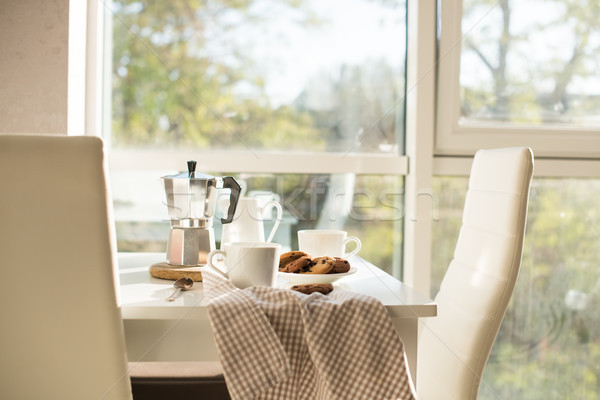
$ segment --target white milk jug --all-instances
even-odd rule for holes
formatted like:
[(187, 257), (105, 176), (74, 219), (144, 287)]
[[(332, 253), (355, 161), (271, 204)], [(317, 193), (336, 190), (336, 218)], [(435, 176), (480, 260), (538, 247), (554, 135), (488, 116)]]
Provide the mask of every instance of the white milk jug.
[(270, 210), (274, 206), (277, 210), (277, 217), (274, 225), (265, 243), (270, 243), (280, 223), (282, 216), (282, 207), (277, 201), (270, 201), (261, 206), (258, 199), (249, 197), (239, 198), (235, 213), (232, 222), (223, 226), (221, 241), (221, 248), (223, 248), (223, 244), (234, 242), (265, 242), (264, 225), (263, 221), (265, 211)]

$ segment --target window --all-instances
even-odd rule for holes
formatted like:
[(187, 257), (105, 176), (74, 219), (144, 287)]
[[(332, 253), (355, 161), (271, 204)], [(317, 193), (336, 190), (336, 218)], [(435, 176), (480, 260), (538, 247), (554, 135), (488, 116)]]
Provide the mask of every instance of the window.
[[(187, 159), (197, 159), (199, 171), (220, 175), (222, 171), (241, 179), (247, 194), (269, 191), (283, 203), (287, 220), (277, 240), (286, 246), (293, 246), (297, 229), (334, 227), (360, 233), (363, 243), (362, 254), (399, 276), (401, 260), (403, 174), (408, 170), (404, 150), (404, 108), (406, 44), (406, 5), (404, 1), (291, 1), (257, 0), (246, 2), (200, 2), (178, 0), (170, 2), (114, 1), (104, 9), (112, 27), (106, 31), (105, 47), (113, 62), (107, 73), (107, 92), (112, 93), (104, 108), (111, 121), (103, 129), (111, 148), (110, 163), (120, 251), (164, 251), (166, 213), (161, 204), (163, 196), (158, 179), (165, 174), (184, 169)], [(295, 189), (307, 196), (316, 189), (324, 191), (311, 199), (310, 209), (294, 215)], [(365, 217), (377, 222), (365, 227)], [(220, 227), (215, 227), (218, 242)]]
[[(107, 23), (105, 47), (110, 55), (104, 134), (111, 147), (109, 156), (120, 251), (164, 251), (167, 224), (159, 177), (183, 169), (187, 159), (198, 159), (200, 170), (217, 175), (229, 173), (244, 181), (247, 192), (268, 192), (286, 205), (285, 221), (276, 240), (293, 248), (296, 230), (308, 227), (341, 227), (364, 240), (361, 255), (401, 278), (403, 253), (408, 254), (407, 281), (418, 289), (435, 294), (454, 251), (472, 155), (480, 148), (532, 146), (536, 159), (522, 268), (514, 297), (485, 372), (479, 397), (532, 399), (595, 398), (597, 394), (599, 325), (590, 311), (598, 307), (598, 217), (597, 212), (600, 136), (600, 17), (597, 2), (566, 0), (446, 0), (433, 2), (419, 0), (375, 1), (257, 0), (246, 2), (141, 1), (106, 2)], [(415, 217), (433, 205), (434, 222)], [(403, 237), (403, 223), (415, 235)], [(436, 33), (436, 11), (440, 23)]]
[(219, 2), (198, 3), (180, 0), (166, 3), (143, 1), (113, 2), (112, 70), (112, 145), (116, 148), (135, 148), (139, 147), (217, 149), (252, 151), (275, 150), (399, 153), (403, 140), (403, 107), (405, 48), (405, 30), (404, 13), (401, 2), (343, 1), (281, 1), (259, 0), (241, 3)]
[[(522, 263), (514, 293), (486, 368), (480, 390), (480, 399), (596, 399), (598, 390), (596, 377), (600, 374), (600, 322), (596, 311), (600, 304), (600, 236), (600, 214), (597, 203), (600, 196), (600, 179), (546, 178), (534, 178), (532, 183)], [(435, 222), (433, 242), (436, 250), (433, 254), (432, 295), (436, 293), (444, 273), (451, 260), (461, 222), (462, 211), (468, 178), (443, 176), (434, 179), (434, 191), (439, 194), (439, 221)]]
[(600, 9), (595, 2), (562, 0), (487, 1), (483, 0), (453, 0), (442, 2), (442, 32), (440, 44), (440, 82), (438, 103), (437, 154), (470, 154), (491, 142), (498, 146), (531, 145), (537, 156), (562, 157), (597, 157), (600, 146), (600, 78), (597, 73), (600, 62)]
[(597, 110), (600, 105), (600, 81), (598, 77), (600, 34), (599, 6), (593, 2), (562, 0), (489, 1), (479, 0), (444, 0), (441, 5), (441, 30), (439, 40), (435, 151), (436, 173), (433, 182), (433, 192), (439, 200), (439, 221), (433, 221), (432, 243), (431, 295), (436, 294), (453, 254), (461, 221), (471, 158), (450, 156), (472, 155), (479, 148), (532, 146), (536, 158), (529, 207), (521, 270), (513, 296), (485, 370), (479, 393), (480, 399), (592, 399), (597, 397), (598, 358), (600, 333), (592, 311), (600, 300), (596, 294), (600, 285), (598, 267), (600, 261), (597, 201), (599, 193), (600, 168), (597, 160), (600, 147), (600, 122)]
[[(517, 2), (504, 0), (490, 10), (489, 2), (471, 1), (463, 9), (462, 25), (465, 36), (461, 50), (460, 75), (460, 125), (483, 123), (542, 125), (573, 125), (581, 127), (600, 128), (600, 115), (596, 112), (600, 99), (600, 76), (596, 73), (599, 59), (596, 51), (600, 43), (600, 9), (584, 2), (526, 0)], [(544, 12), (535, 12), (543, 7)]]
[[(297, 249), (297, 230), (319, 227), (327, 229), (342, 229), (362, 240), (361, 256), (379, 266), (387, 272), (399, 276), (401, 269), (402, 226), (403, 218), (403, 178), (398, 176), (339, 174), (310, 174), (236, 173), (236, 178), (243, 186), (248, 196), (278, 201), (283, 207), (283, 217), (273, 240), (287, 249)], [(165, 252), (169, 226), (167, 209), (161, 202), (163, 195), (162, 181), (158, 178), (168, 173), (160, 170), (130, 171), (112, 171), (110, 177), (114, 191), (119, 195), (114, 198), (118, 250), (126, 252), (146, 251)], [(274, 212), (271, 218), (265, 218), (265, 233), (270, 232), (274, 222)], [(221, 236), (221, 224), (214, 223), (215, 239), (218, 246)], [(216, 215), (220, 217), (225, 216), (224, 211), (217, 206)]]

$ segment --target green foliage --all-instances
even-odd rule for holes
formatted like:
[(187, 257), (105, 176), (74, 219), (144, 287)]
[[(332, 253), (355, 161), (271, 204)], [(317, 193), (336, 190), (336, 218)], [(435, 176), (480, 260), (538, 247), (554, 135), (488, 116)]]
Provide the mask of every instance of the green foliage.
[[(581, 179), (535, 179), (532, 184), (522, 264), (516, 288), (485, 371), (480, 391), (480, 399), (518, 399), (529, 400), (596, 399), (600, 389), (600, 315), (596, 311), (600, 306), (600, 210), (598, 203), (600, 197), (600, 181)], [(433, 286), (437, 287), (451, 259), (459, 227), (466, 188), (466, 178), (436, 178), (433, 190), (441, 194), (440, 223), (434, 223)], [(574, 309), (568, 300), (570, 291), (581, 293), (586, 298), (585, 309)]]
[[(471, 29), (464, 39), (463, 54), (476, 62), (478, 74), (462, 84), (461, 101), (462, 115), (473, 121), (494, 121), (533, 125), (547, 123), (570, 124), (598, 124), (593, 117), (600, 103), (600, 93), (592, 88), (596, 81), (600, 55), (600, 42), (596, 39), (600, 33), (600, 7), (597, 0), (561, 0), (525, 1), (505, 0), (496, 1), (484, 0), (464, 0), (463, 30)], [(543, 8), (546, 12), (524, 16)]]
[[(321, 29), (330, 28), (340, 16), (318, 15), (318, 8), (301, 0), (271, 1), (258, 0), (244, 1), (219, 0), (208, 2), (177, 0), (167, 2), (123, 0), (113, 2), (112, 129), (112, 146), (117, 147), (183, 148), (243, 150), (362, 151), (397, 151), (398, 138), (402, 135), (404, 72), (392, 66), (388, 53), (356, 61), (356, 54), (342, 54), (344, 58), (305, 76), (287, 65), (295, 47), (285, 45), (296, 42), (291, 38), (313, 35)], [(303, 86), (296, 93), (283, 92), (295, 98), (275, 99), (272, 85), (267, 85), (279, 69), (287, 81), (298, 79)], [(382, 4), (397, 13), (399, 27), (403, 24), (401, 7), (405, 2), (382, 0)], [(365, 35), (378, 31), (378, 20), (365, 22)], [(393, 59), (400, 60), (404, 56), (400, 54)]]
[(439, 197), (439, 211), (439, 221), (432, 221), (432, 245), (431, 296), (434, 297), (438, 292), (441, 282), (452, 259), (462, 220), (462, 211), (464, 204), (467, 189), (468, 179), (463, 177), (450, 177), (446, 178), (437, 178), (433, 180), (433, 187), (432, 189), (434, 196)]
[(403, 205), (403, 197), (404, 191), (402, 179), (395, 177), (370, 176), (366, 175), (357, 177), (351, 212), (344, 228), (352, 235), (359, 237), (363, 244), (360, 252), (360, 256), (376, 265), (392, 275), (394, 271), (394, 255), (398, 256), (402, 254), (403, 220), (404, 216)]
[[(226, 38), (237, 27), (228, 21), (244, 16), (249, 24), (259, 24), (266, 17), (250, 13), (253, 2), (231, 1), (204, 2), (179, 0), (170, 2), (150, 1), (123, 1), (114, 3), (113, 34), (113, 144), (117, 147), (192, 147), (208, 149), (257, 147), (300, 148), (310, 141), (316, 149), (324, 146), (322, 129), (315, 128), (313, 118), (309, 113), (285, 107), (272, 107), (265, 94), (263, 78), (257, 68), (257, 62), (243, 48), (243, 44), (232, 40), (214, 40), (219, 37)], [(301, 2), (289, 1), (281, 4), (296, 8)]]

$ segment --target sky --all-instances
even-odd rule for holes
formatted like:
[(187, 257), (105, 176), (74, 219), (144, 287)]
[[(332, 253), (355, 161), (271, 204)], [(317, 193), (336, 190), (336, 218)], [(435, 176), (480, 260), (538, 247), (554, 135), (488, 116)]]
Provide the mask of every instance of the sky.
[[(275, 106), (292, 102), (301, 92), (311, 78), (319, 75), (335, 73), (342, 64), (359, 65), (368, 60), (384, 59), (392, 66), (400, 71), (404, 62), (405, 50), (405, 9), (401, 7), (393, 9), (378, 2), (359, 0), (334, 0), (330, 1), (306, 0), (302, 10), (312, 11), (321, 24), (309, 26), (302, 22), (306, 13), (283, 6), (276, 0), (258, 2), (250, 11), (254, 16), (261, 16), (262, 20), (260, 24), (244, 24), (238, 12), (227, 17), (233, 22), (237, 22), (242, 27), (231, 32), (231, 36), (220, 38), (224, 42), (230, 40), (240, 43), (252, 58), (259, 61), (260, 70), (265, 77), (265, 90), (271, 102)], [(218, 54), (219, 40), (212, 51)], [(243, 92), (246, 88), (240, 85), (239, 90)]]

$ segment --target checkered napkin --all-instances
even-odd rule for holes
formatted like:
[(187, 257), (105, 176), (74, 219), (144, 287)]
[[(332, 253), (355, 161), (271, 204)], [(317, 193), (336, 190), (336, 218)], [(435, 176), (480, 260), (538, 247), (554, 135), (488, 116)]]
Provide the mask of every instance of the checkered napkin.
[(262, 399), (363, 399), (367, 400), (390, 399), (414, 400), (414, 392), (406, 364), (403, 347), (382, 304), (369, 296), (337, 290), (325, 296), (319, 293), (305, 295), (291, 290), (266, 287), (253, 287), (241, 290), (211, 271), (203, 271), (203, 283), (211, 322), (230, 395), (235, 400)]

